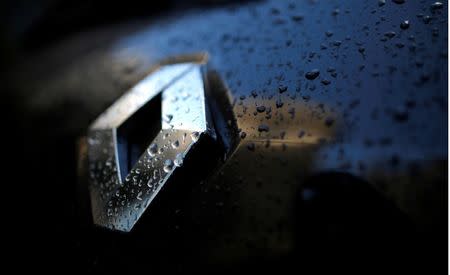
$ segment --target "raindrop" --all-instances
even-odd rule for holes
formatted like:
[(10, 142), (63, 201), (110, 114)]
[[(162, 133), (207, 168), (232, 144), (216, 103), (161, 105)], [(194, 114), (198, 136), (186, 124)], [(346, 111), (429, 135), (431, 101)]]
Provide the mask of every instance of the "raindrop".
[(279, 88), (279, 93), (283, 93), (287, 91), (288, 87), (284, 85), (280, 85)]
[(423, 17), (423, 21), (425, 24), (429, 24), (431, 22), (432, 18), (431, 16), (427, 15)]
[(158, 150), (158, 148), (157, 144), (153, 143), (149, 146), (149, 147), (147, 151), (150, 156), (152, 157), (156, 155)]
[(139, 200), (142, 200), (142, 196), (141, 198), (142, 194), (142, 191), (141, 191), (137, 194), (136, 198)]
[(401, 21), (400, 28), (404, 30), (408, 29), (410, 25), (409, 20), (404, 20), (402, 23)]
[(432, 6), (430, 6), (432, 10), (442, 9), (443, 7), (443, 3), (441, 2), (436, 2), (432, 4), (430, 5)]
[(280, 100), (282, 99), (277, 99), (276, 103), (276, 107), (279, 108), (280, 108), (285, 104)]
[(295, 22), (299, 22), (303, 20), (305, 18), (301, 15), (295, 15), (291, 16), (291, 19)]
[(328, 85), (332, 82), (326, 79), (324, 79), (320, 82), (324, 85)]
[(391, 38), (390, 39), (396, 36), (396, 33), (394, 31), (391, 31), (387, 32), (383, 35), (386, 36), (387, 38)]
[(305, 78), (309, 80), (313, 80), (319, 76), (320, 75), (320, 71), (318, 69), (314, 69), (310, 71), (305, 74)]
[(194, 132), (192, 132), (190, 136), (191, 136), (192, 141), (197, 142), (200, 136), (200, 133), (196, 131)]
[(167, 159), (164, 163), (164, 165), (163, 169), (166, 173), (170, 172), (173, 168), (174, 164), (172, 160), (171, 159)]
[(95, 138), (88, 138), (88, 144), (91, 145), (98, 144), (99, 142), (100, 141)]
[(184, 154), (180, 153), (176, 155), (174, 162), (175, 166), (179, 167), (183, 165), (183, 155)]
[(298, 134), (298, 138), (302, 138), (306, 133), (304, 130), (300, 130)]
[(395, 110), (394, 109), (393, 116), (394, 120), (396, 120), (398, 122), (406, 122), (408, 120), (409, 116), (408, 112), (405, 107), (400, 107)]
[(151, 178), (147, 183), (147, 186), (150, 188), (154, 187), (153, 186)]
[(334, 123), (334, 119), (331, 117), (327, 117), (325, 120), (325, 124), (327, 127), (331, 127)]
[(339, 40), (335, 40), (333, 43), (334, 46), (339, 47), (342, 43), (343, 42)]
[(260, 124), (258, 127), (258, 131), (261, 132), (268, 132), (269, 130), (269, 126), (265, 124)]
[(170, 123), (173, 118), (173, 115), (169, 114), (168, 113), (165, 117), (165, 121), (166, 123)]
[(179, 142), (177, 139), (176, 141), (172, 142), (171, 146), (172, 144), (172, 148), (176, 149), (177, 148), (178, 148), (180, 143)]
[(257, 112), (261, 113), (265, 111), (266, 109), (266, 107), (264, 106), (259, 106), (256, 108)]

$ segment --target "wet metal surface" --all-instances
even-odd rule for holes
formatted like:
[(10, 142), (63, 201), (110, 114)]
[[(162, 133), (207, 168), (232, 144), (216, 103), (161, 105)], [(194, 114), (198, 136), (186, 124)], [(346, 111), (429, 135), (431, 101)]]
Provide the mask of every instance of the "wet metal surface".
[[(90, 128), (88, 135), (88, 172), (90, 176), (90, 182), (89, 186), (94, 223), (109, 228), (122, 231), (130, 231), (134, 225), (170, 177), (174, 170), (183, 165), (184, 158), (191, 150), (195, 150), (195, 143), (202, 143), (205, 134), (215, 138), (215, 131), (210, 125), (210, 116), (206, 101), (201, 64), (188, 63), (168, 65), (158, 69), (120, 98), (97, 119)], [(117, 134), (118, 128), (141, 108), (151, 100), (161, 100), (158, 93), (162, 93), (162, 101), (156, 103), (163, 105), (161, 114), (156, 113), (156, 119), (161, 120), (162, 128), (154, 139), (152, 139), (130, 170), (120, 167), (126, 165), (126, 158), (120, 158), (120, 154), (130, 154), (131, 147), (121, 150)], [(142, 134), (146, 127), (153, 127), (151, 117), (147, 117), (138, 122), (142, 132), (137, 133)]]

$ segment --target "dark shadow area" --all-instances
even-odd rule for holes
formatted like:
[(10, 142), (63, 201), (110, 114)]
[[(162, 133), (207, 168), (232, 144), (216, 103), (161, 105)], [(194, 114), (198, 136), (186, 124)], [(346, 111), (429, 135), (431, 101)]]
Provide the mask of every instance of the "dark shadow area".
[(210, 87), (205, 88), (210, 98), (208, 108), (209, 106), (210, 111), (219, 140), (219, 142), (223, 144), (226, 156), (230, 155), (236, 147), (239, 141), (238, 133), (238, 129), (234, 112), (230, 102), (229, 90), (216, 71), (210, 70), (206, 75), (205, 83)]
[(75, 33), (89, 30), (95, 27), (119, 23), (125, 20), (136, 19), (152, 16), (160, 16), (171, 11), (177, 11), (195, 8), (207, 8), (227, 4), (237, 4), (247, 1), (227, 0), (192, 0), (188, 1), (178, 0), (151, 1), (133, 0), (125, 2), (120, 1), (98, 0), (93, 1), (83, 0), (79, 1), (41, 0), (36, 1), (20, 0), (18, 1), (2, 1), (1, 8), (2, 27), (0, 31), (1, 37), (9, 45), (29, 51), (35, 51), (50, 45), (56, 41), (66, 38)]
[(298, 195), (297, 212), (297, 248), (299, 260), (305, 263), (305, 270), (334, 272), (338, 270), (358, 272), (365, 274), (441, 274), (446, 268), (445, 259), (439, 257), (446, 244), (440, 245), (436, 242), (426, 241), (430, 237), (420, 234), (411, 220), (367, 182), (361, 179), (346, 173), (331, 172), (317, 175), (310, 178), (302, 187)]

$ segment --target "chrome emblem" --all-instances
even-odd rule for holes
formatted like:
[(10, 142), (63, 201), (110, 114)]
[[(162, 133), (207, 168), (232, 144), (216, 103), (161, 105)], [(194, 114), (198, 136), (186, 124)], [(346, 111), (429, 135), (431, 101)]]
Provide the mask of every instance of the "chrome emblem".
[(204, 63), (180, 63), (160, 67), (126, 93), (96, 119), (90, 127), (87, 136), (87, 154), (88, 184), (94, 224), (119, 231), (130, 231), (176, 170), (183, 166), (183, 162), (205, 139), (216, 140), (216, 135), (211, 121), (205, 94), (207, 84), (204, 80)]

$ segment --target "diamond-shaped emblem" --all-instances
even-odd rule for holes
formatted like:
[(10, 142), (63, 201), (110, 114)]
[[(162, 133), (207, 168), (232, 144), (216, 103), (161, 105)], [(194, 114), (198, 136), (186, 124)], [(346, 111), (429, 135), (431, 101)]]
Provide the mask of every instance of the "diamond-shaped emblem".
[(158, 194), (175, 171), (183, 166), (184, 161), (205, 138), (214, 140), (216, 136), (210, 121), (210, 116), (206, 99), (204, 77), (204, 64), (192, 63), (183, 63), (162, 66), (127, 92), (93, 122), (87, 135), (88, 149), (89, 190), (94, 223), (103, 227), (126, 232), (130, 231), (149, 205)]

